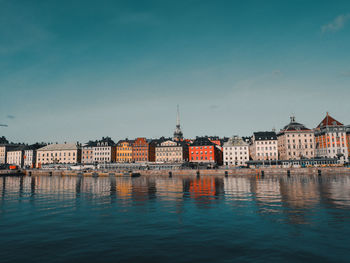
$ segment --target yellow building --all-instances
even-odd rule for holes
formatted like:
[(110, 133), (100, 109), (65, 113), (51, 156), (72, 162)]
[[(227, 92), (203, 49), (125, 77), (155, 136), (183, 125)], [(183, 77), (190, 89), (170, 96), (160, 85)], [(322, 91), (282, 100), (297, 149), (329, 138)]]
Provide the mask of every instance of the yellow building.
[(132, 145), (133, 141), (126, 139), (124, 140), (120, 140), (117, 144), (117, 162), (124, 163), (128, 163), (132, 162)]

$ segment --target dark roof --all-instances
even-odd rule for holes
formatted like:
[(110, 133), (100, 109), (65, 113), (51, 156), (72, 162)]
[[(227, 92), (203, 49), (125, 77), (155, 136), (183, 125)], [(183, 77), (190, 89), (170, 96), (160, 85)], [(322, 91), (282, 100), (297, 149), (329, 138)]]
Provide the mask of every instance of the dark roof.
[(196, 138), (190, 146), (207, 146), (216, 145), (216, 144), (210, 141), (208, 137), (196, 137)]
[(328, 114), (328, 111), (326, 116), (322, 121), (317, 127), (318, 128), (324, 127), (327, 126), (343, 126), (343, 124), (336, 120)]
[(254, 132), (254, 136), (256, 141), (263, 140), (277, 140), (277, 136), (275, 132), (265, 131), (267, 132)]
[(291, 117), (291, 119), (290, 123), (283, 128), (280, 133), (281, 134), (282, 134), (286, 131), (310, 131), (310, 129), (306, 128), (304, 125), (299, 123), (295, 121), (295, 117)]

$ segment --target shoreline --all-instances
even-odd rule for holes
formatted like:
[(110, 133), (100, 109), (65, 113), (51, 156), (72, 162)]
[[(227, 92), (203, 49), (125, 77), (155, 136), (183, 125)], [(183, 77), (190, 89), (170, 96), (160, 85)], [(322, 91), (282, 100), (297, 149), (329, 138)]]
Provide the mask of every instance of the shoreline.
[(177, 170), (136, 170), (132, 171), (98, 170), (86, 172), (81, 171), (63, 170), (27, 170), (23, 169), (17, 170), (0, 170), (0, 176), (62, 176), (105, 177), (115, 176), (116, 177), (152, 177), (156, 176), (167, 177), (186, 177), (211, 176), (215, 177), (240, 176), (262, 176), (303, 175), (350, 175), (350, 168), (346, 167), (312, 167), (308, 168), (266, 168), (254, 169), (250, 168), (244, 169), (220, 169), (198, 170), (189, 169)]

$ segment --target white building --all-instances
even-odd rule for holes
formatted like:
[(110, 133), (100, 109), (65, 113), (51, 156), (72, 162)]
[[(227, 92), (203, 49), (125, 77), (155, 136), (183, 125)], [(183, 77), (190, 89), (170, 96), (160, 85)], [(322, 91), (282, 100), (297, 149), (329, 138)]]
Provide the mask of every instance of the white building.
[(116, 160), (116, 145), (112, 139), (108, 137), (104, 138), (103, 136), (102, 140), (98, 141), (97, 142), (92, 148), (93, 148), (93, 159), (95, 163), (106, 163), (115, 162)]
[(20, 147), (12, 149), (7, 152), (7, 158), (6, 163), (10, 165), (16, 165), (20, 167), (23, 167), (24, 157), (24, 152), (23, 147)]
[(316, 156), (319, 157), (334, 158), (343, 157), (346, 161), (348, 158), (348, 154), (346, 132), (346, 127), (341, 123), (333, 118), (327, 113), (326, 117), (322, 121), (315, 130), (316, 150)]
[(73, 164), (80, 163), (81, 159), (81, 148), (79, 144), (71, 143), (66, 143), (62, 144), (51, 144), (41, 148), (37, 150), (37, 162), (36, 167), (40, 168), (44, 164)]
[(244, 142), (243, 139), (237, 136), (233, 136), (235, 137), (229, 139), (228, 141), (224, 143), (223, 148), (223, 161), (224, 165), (231, 166), (239, 166), (246, 165), (246, 162), (250, 161), (249, 160), (249, 147), (248, 143)]
[(249, 149), (251, 158), (254, 160), (278, 160), (278, 142), (276, 133), (274, 131), (270, 132), (269, 131), (265, 132), (255, 132), (252, 137), (251, 142)]

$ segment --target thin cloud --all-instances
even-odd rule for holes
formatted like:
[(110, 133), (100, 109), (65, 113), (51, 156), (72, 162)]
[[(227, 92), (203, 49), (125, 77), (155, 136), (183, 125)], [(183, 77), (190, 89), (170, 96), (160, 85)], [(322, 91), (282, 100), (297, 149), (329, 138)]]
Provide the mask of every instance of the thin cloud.
[(331, 22), (322, 26), (321, 29), (322, 34), (330, 32), (334, 33), (340, 30), (344, 27), (346, 23), (350, 18), (350, 14), (343, 14), (338, 16)]
[(282, 72), (279, 70), (276, 70), (272, 71), (272, 73), (273, 76), (278, 76), (282, 75)]
[(7, 115), (7, 118), (10, 119), (15, 119), (15, 116), (13, 115)]
[(340, 75), (344, 77), (350, 77), (350, 71), (346, 71), (348, 72), (341, 72), (341, 74)]

